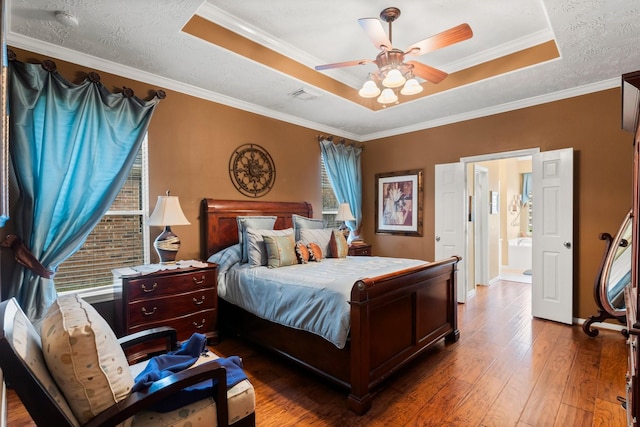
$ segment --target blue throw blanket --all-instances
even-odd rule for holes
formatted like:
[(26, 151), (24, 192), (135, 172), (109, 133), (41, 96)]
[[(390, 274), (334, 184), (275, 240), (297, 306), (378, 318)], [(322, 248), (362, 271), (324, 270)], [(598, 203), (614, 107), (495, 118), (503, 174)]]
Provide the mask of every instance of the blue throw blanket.
[[(197, 361), (199, 357), (207, 352), (206, 343), (206, 336), (195, 332), (188, 341), (184, 342), (179, 350), (151, 358), (143, 371), (136, 377), (132, 392), (144, 390), (151, 386), (154, 382), (190, 367)], [(212, 389), (215, 385), (215, 381), (205, 381), (183, 389), (171, 397), (160, 402), (151, 408), (158, 412), (169, 412), (212, 395)], [(214, 359), (226, 369), (227, 381), (227, 390), (247, 378), (242, 368), (242, 361), (237, 355), (226, 358)]]

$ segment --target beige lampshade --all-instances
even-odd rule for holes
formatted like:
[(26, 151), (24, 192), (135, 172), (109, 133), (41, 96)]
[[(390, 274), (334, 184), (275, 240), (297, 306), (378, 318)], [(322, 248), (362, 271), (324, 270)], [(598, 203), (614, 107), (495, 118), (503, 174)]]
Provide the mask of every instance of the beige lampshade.
[(335, 219), (337, 221), (354, 221), (356, 220), (353, 215), (351, 211), (349, 203), (340, 203)]
[(166, 196), (159, 196), (154, 210), (147, 223), (150, 226), (161, 226), (184, 225), (190, 225), (190, 223), (185, 216), (182, 210), (177, 196), (171, 196), (167, 194)]

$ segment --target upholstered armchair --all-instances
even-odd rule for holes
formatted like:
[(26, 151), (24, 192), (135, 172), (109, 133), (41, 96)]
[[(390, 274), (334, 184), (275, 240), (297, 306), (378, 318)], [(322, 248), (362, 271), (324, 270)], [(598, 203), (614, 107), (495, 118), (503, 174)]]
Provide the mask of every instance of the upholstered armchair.
[[(118, 339), (106, 322), (91, 305), (76, 296), (65, 296), (57, 299), (43, 320), (40, 335), (35, 329), (14, 298), (0, 303), (0, 365), (8, 386), (12, 387), (38, 426), (161, 426), (172, 425), (209, 426), (255, 426), (255, 394), (252, 386), (246, 378), (227, 390), (227, 371), (215, 360), (217, 356), (208, 350), (189, 368), (160, 379), (144, 390), (132, 392), (134, 377), (145, 368), (148, 360), (129, 366), (123, 347), (142, 343), (147, 339), (166, 339), (168, 351), (176, 347), (175, 329), (160, 328)], [(181, 389), (211, 380), (210, 396), (167, 412), (161, 412), (158, 408), (171, 401)]]

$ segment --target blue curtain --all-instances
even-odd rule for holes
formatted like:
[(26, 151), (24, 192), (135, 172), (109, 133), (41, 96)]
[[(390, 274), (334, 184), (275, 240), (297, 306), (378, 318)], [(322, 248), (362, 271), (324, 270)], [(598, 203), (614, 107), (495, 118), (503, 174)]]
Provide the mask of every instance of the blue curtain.
[[(115, 199), (127, 177), (143, 140), (151, 117), (159, 98), (145, 102), (133, 96), (132, 92), (124, 94), (112, 94), (100, 83), (98, 74), (91, 73), (90, 78), (78, 85), (70, 83), (55, 71), (55, 63), (46, 60), (43, 64), (31, 64), (12, 60), (9, 67), (10, 145), (10, 156), (19, 192), (13, 215), (15, 233), (45, 268), (55, 272), (59, 264), (78, 250)], [(28, 316), (34, 321), (41, 318), (57, 296), (53, 280), (42, 277), (15, 263), (8, 297), (15, 296)]]
[(343, 143), (335, 144), (330, 140), (325, 139), (319, 141), (322, 156), (328, 176), (337, 199), (339, 203), (348, 202), (356, 221), (346, 221), (347, 227), (352, 231), (351, 235), (358, 236), (362, 217), (362, 185), (361, 162), (360, 158), (362, 149), (354, 146)]
[(522, 201), (523, 205), (527, 203), (528, 202), (530, 198), (529, 196), (532, 192), (532, 174), (530, 173), (523, 173)]

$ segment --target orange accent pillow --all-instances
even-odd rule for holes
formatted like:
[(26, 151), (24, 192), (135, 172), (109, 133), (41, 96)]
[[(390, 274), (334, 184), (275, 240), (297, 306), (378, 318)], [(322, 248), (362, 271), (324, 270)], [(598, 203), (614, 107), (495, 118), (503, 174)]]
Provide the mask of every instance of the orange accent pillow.
[(308, 247), (310, 254), (309, 261), (312, 261), (319, 262), (322, 260), (323, 256), (322, 250), (318, 244), (314, 243), (309, 243), (307, 247)]
[(295, 246), (295, 250), (297, 257), (299, 263), (303, 264), (308, 263), (308, 262), (310, 258), (310, 254), (309, 250), (305, 244), (300, 241), (298, 241)]
[(339, 231), (335, 230), (331, 233), (331, 238), (329, 244), (331, 256), (335, 258), (345, 258), (348, 253), (348, 245), (345, 237), (343, 233)]

